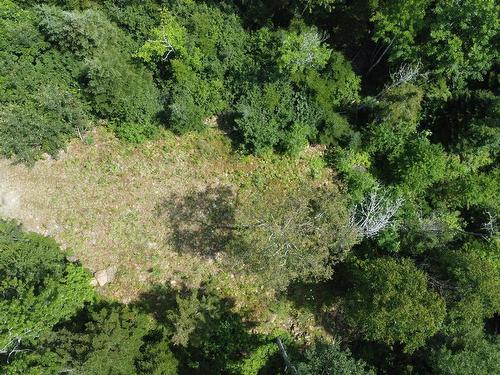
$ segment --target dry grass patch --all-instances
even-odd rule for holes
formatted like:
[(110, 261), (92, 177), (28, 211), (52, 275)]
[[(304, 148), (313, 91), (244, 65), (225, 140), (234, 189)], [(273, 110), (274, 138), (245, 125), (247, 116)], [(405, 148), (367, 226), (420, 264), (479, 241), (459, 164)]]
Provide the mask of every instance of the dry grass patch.
[(195, 240), (177, 244), (171, 239), (176, 230), (175, 212), (159, 213), (159, 208), (172, 197), (183, 197), (190, 193), (204, 190), (208, 187), (222, 187), (243, 196), (265, 190), (275, 190), (277, 194), (307, 179), (321, 183), (332, 180), (327, 169), (318, 174), (317, 161), (322, 151), (312, 148), (296, 159), (271, 155), (261, 158), (234, 154), (228, 139), (218, 129), (210, 129), (203, 133), (178, 137), (166, 132), (162, 138), (136, 147), (124, 144), (103, 128), (99, 128), (85, 138), (89, 141), (73, 140), (58, 160), (47, 159), (38, 162), (31, 168), (0, 160), (0, 196), (4, 197), (3, 214), (21, 221), (27, 229), (50, 235), (73, 252), (83, 265), (94, 271), (115, 265), (119, 268), (115, 281), (102, 289), (103, 294), (126, 302), (133, 300), (155, 283), (170, 282), (174, 285), (196, 285), (213, 275), (219, 275), (222, 288), (235, 297), (237, 306), (244, 310), (246, 301), (256, 301), (267, 293), (252, 287), (252, 280), (233, 275), (231, 269), (224, 269), (219, 261), (217, 243), (212, 244), (212, 256), (202, 254)]

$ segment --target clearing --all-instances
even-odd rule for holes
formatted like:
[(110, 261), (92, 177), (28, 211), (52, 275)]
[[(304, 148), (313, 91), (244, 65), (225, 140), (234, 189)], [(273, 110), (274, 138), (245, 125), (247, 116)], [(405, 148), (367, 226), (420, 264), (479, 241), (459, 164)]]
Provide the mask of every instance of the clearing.
[[(182, 243), (171, 240), (175, 229), (175, 212), (168, 212), (171, 201), (192, 193), (216, 187), (242, 192), (257, 192), (261, 189), (284, 189), (308, 179), (313, 183), (332, 181), (331, 172), (321, 164), (321, 149), (310, 148), (298, 158), (270, 155), (259, 158), (240, 155), (232, 151), (230, 141), (220, 130), (211, 128), (202, 133), (177, 137), (166, 131), (160, 139), (136, 146), (118, 141), (106, 128), (98, 128), (81, 139), (74, 139), (56, 161), (48, 157), (29, 167), (0, 159), (0, 214), (19, 220), (27, 229), (52, 236), (87, 268), (94, 272), (115, 265), (118, 270), (115, 281), (99, 289), (101, 293), (124, 302), (132, 301), (156, 284), (170, 283), (174, 288), (182, 285), (195, 286), (212, 275), (218, 279), (223, 291), (234, 298), (236, 305), (257, 315), (263, 329), (272, 329), (278, 325), (277, 317), (266, 306), (273, 291), (258, 290), (249, 278), (234, 273), (220, 264), (217, 249), (211, 249), (215, 256), (207, 256), (203, 254), (196, 239), (188, 238)], [(282, 305), (279, 309), (284, 319), (292, 309)], [(304, 316), (299, 319), (310, 327), (312, 316)], [(293, 324), (280, 322), (279, 326)]]

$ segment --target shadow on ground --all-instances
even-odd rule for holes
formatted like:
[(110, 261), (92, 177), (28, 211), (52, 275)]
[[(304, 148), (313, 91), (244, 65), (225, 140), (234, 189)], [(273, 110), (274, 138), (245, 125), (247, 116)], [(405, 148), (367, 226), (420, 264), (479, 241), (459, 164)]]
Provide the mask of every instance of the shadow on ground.
[(169, 241), (177, 251), (212, 257), (224, 249), (229, 242), (234, 238), (235, 220), (235, 197), (233, 191), (227, 186), (211, 186), (199, 191), (195, 191), (182, 196), (175, 194), (168, 197), (156, 207), (157, 216), (167, 220), (172, 231), (169, 237)]

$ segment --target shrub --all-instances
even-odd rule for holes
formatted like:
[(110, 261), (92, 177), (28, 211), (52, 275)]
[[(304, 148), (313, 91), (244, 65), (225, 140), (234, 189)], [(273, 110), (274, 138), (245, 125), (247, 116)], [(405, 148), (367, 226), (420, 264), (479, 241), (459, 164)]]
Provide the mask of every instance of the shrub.
[(115, 50), (101, 51), (96, 57), (87, 61), (87, 68), (85, 74), (86, 84), (85, 91), (89, 97), (95, 112), (100, 115), (113, 121), (127, 123), (144, 123), (151, 122), (160, 109), (159, 95), (153, 81), (152, 75), (143, 68), (128, 62), (125, 55)]
[(486, 375), (495, 374), (500, 372), (500, 343), (498, 338), (484, 338), (473, 347), (460, 350), (454, 350), (444, 347), (434, 352), (431, 359), (432, 369), (437, 373), (445, 375), (467, 375), (471, 374), (480, 375)]
[(63, 148), (68, 138), (75, 135), (78, 129), (82, 131), (88, 127), (87, 109), (77, 88), (73, 82), (81, 66), (74, 57), (52, 50), (47, 50), (47, 46), (34, 24), (36, 18), (32, 12), (22, 10), (8, 2), (1, 4), (0, 21), (0, 28), (6, 31), (0, 39), (2, 53), (0, 53), (0, 90), (2, 94), (0, 98), (0, 152), (3, 156), (12, 157), (18, 160), (31, 163), (45, 153), (56, 155), (58, 150)]
[[(173, 375), (177, 373), (177, 361), (171, 352), (168, 343), (161, 330), (155, 332), (148, 316), (124, 305), (109, 303), (102, 303), (89, 308), (78, 320), (65, 325), (54, 333), (47, 343), (49, 347), (55, 348), (68, 359), (66, 366), (75, 369), (77, 373), (94, 374), (156, 374)], [(160, 352), (158, 357), (151, 357), (154, 352)]]
[(108, 48), (111, 43), (116, 41), (119, 37), (119, 29), (110, 22), (102, 12), (90, 9), (81, 12), (75, 11), (64, 11), (58, 7), (46, 5), (42, 5), (35, 8), (40, 19), (38, 26), (49, 42), (61, 50), (69, 51), (81, 58), (89, 57), (94, 51)]
[(361, 360), (357, 360), (352, 357), (349, 349), (343, 350), (337, 342), (331, 344), (321, 342), (314, 344), (314, 347), (310, 348), (306, 351), (306, 361), (298, 364), (297, 369), (301, 375), (314, 375), (318, 374), (331, 375), (374, 375), (375, 373)]
[(333, 272), (333, 265), (343, 260), (355, 241), (354, 236), (347, 230), (348, 212), (345, 200), (336, 189), (317, 189), (305, 186), (297, 186), (293, 192), (283, 193), (278, 197), (271, 192), (257, 194), (236, 210), (236, 233), (228, 245), (228, 251), (231, 256), (227, 260), (233, 267), (241, 265), (245, 271), (258, 274), (261, 283), (268, 287), (278, 290), (284, 290), (292, 282), (310, 282), (329, 279)]
[(171, 8), (162, 10), (160, 26), (152, 30), (150, 40), (146, 41), (137, 55), (147, 62), (155, 61), (162, 68), (167, 67), (171, 75), (172, 81), (168, 107), (170, 116), (170, 126), (177, 132), (182, 133), (203, 128), (203, 122), (207, 117), (218, 114), (228, 108), (233, 94), (226, 79), (227, 76), (233, 75), (242, 68), (245, 58), (243, 46), (248, 35), (242, 27), (238, 17), (229, 11), (224, 12), (215, 6), (187, 1), (179, 1), (172, 4)]

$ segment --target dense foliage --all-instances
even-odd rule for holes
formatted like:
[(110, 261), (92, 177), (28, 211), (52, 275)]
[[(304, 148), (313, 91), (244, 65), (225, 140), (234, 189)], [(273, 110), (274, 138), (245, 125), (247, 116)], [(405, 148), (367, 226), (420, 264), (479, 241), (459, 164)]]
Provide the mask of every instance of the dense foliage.
[[(89, 285), (89, 276), (80, 265), (68, 262), (53, 240), (21, 230), (18, 225), (0, 220), (0, 357), (8, 373), (164, 374), (184, 373), (217, 374), (317, 373), (332, 374), (491, 374), (499, 372), (500, 267), (498, 221), (500, 206), (498, 56), (500, 7), (495, 0), (333, 0), (219, 1), (187, 0), (70, 0), (22, 1), (0, 0), (0, 155), (30, 164), (46, 154), (56, 156), (72, 137), (84, 138), (85, 132), (101, 122), (125, 141), (139, 143), (173, 130), (176, 136), (218, 125), (231, 138), (235, 152), (265, 157), (273, 153), (292, 159), (311, 146), (322, 145), (325, 162), (346, 187), (340, 190), (325, 186), (294, 186), (291, 190), (259, 192), (244, 205), (227, 192), (228, 202), (210, 201), (210, 194), (189, 198), (191, 207), (208, 209), (199, 217), (177, 210), (177, 220), (198, 223), (197, 229), (205, 234), (198, 248), (204, 257), (215, 240), (236, 272), (255, 277), (257, 285), (274, 290), (279, 298), (292, 298), (288, 291), (321, 289), (313, 303), (295, 306), (297, 311), (310, 307), (332, 342), (316, 341), (308, 336), (291, 339), (290, 332), (255, 333), (250, 316), (237, 315), (232, 302), (210, 280), (175, 291), (160, 287), (153, 291), (171, 304), (159, 315), (140, 302), (128, 306), (98, 299)], [(286, 343), (289, 355), (280, 352), (273, 341), (279, 335)]]

